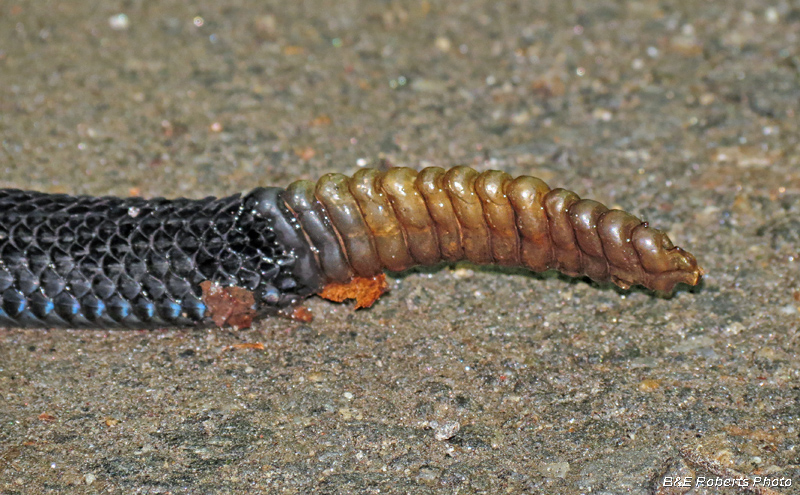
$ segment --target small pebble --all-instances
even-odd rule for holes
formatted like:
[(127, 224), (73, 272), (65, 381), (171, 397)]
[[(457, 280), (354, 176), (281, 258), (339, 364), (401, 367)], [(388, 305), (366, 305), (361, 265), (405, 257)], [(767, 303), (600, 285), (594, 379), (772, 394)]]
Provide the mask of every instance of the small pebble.
[(774, 7), (768, 7), (765, 12), (765, 18), (768, 23), (772, 24), (776, 24), (779, 20), (779, 15), (778, 10)]
[(745, 328), (743, 324), (739, 322), (733, 322), (725, 328), (725, 332), (732, 335), (737, 335), (742, 332)]
[(130, 22), (128, 17), (125, 13), (120, 13), (109, 17), (108, 23), (111, 28), (116, 31), (121, 31), (126, 30), (130, 27)]
[(440, 424), (436, 422), (431, 422), (431, 425), (434, 429), (435, 434), (434, 435), (436, 440), (441, 441), (449, 439), (453, 437), (460, 429), (460, 424), (456, 421), (449, 421)]
[(457, 279), (465, 279), (473, 277), (475, 273), (474, 270), (467, 268), (457, 268), (452, 272), (453, 276)]
[(317, 383), (323, 381), (325, 378), (325, 374), (320, 372), (312, 372), (307, 375), (307, 379), (312, 382)]
[(659, 388), (660, 384), (659, 380), (651, 379), (646, 379), (641, 381), (638, 385), (638, 389), (643, 392), (653, 392)]
[(452, 48), (452, 44), (450, 40), (446, 37), (438, 37), (435, 41), (436, 48), (442, 52), (448, 52)]
[(565, 478), (570, 469), (570, 466), (568, 462), (558, 462), (554, 463), (544, 463), (540, 465), (540, 472), (544, 477), (549, 478), (557, 478), (561, 479)]
[(434, 483), (440, 475), (440, 470), (437, 468), (429, 466), (422, 466), (419, 470), (417, 477), (417, 479), (425, 483)]

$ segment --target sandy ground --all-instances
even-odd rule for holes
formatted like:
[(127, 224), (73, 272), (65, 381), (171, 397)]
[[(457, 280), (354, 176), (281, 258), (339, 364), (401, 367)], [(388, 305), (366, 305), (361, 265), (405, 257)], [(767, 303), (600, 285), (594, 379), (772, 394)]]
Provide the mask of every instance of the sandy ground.
[[(708, 274), (700, 290), (682, 289), (670, 299), (554, 276), (460, 265), (393, 276), (390, 291), (370, 310), (309, 299), (315, 321), (305, 324), (279, 318), (261, 320), (250, 330), (77, 331), (58, 329), (0, 329), (0, 489), (1, 493), (750, 493), (740, 488), (663, 488), (663, 477), (743, 474), (793, 481), (774, 492), (800, 494), (800, 338), (800, 2), (582, 1), (571, 2), (331, 1), (131, 2), (0, 2), (0, 186), (73, 193), (199, 197), (224, 194), (387, 163), (414, 167), (463, 164), (537, 177), (642, 216), (696, 254)], [(242, 343), (264, 344), (264, 350), (229, 347)]]

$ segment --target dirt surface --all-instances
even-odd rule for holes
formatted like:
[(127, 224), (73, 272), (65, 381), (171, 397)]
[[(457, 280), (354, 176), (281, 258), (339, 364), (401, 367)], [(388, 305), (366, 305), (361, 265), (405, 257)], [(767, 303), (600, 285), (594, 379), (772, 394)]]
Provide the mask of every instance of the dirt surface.
[[(588, 1), (568, 2), (332, 1), (132, 2), (0, 2), (0, 186), (90, 194), (204, 197), (388, 163), (415, 167), (460, 164), (532, 175), (634, 213), (668, 232), (676, 243), (695, 253), (708, 275), (700, 290), (682, 290), (669, 299), (553, 276), (459, 265), (389, 277), (391, 291), (367, 311), (311, 298), (312, 323), (275, 318), (258, 321), (251, 330), (76, 331), (59, 329), (0, 329), (0, 489), (1, 493), (687, 493), (690, 488), (662, 487), (664, 477), (744, 474), (792, 481), (774, 492), (800, 494), (800, 252), (800, 4), (796, 1)], [(689, 493), (752, 493), (750, 488), (695, 488)]]

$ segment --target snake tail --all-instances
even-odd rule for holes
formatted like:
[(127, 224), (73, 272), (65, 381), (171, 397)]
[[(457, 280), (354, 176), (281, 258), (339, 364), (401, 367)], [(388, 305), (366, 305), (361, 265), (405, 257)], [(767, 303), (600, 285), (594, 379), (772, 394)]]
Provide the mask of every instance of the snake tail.
[[(550, 189), (542, 180), (527, 176), (514, 178), (501, 171), (478, 172), (468, 167), (414, 169), (399, 167), (381, 171), (363, 168), (351, 177), (330, 173), (316, 182), (298, 180), (285, 188), (265, 187), (223, 198), (187, 199), (94, 197), (39, 193), (10, 189), (0, 190), (0, 327), (122, 327), (205, 326), (237, 323), (246, 326), (250, 321), (222, 313), (219, 302), (227, 297), (256, 317), (275, 314), (334, 283), (346, 283), (357, 277), (368, 278), (387, 270), (401, 271), (414, 266), (466, 260), (476, 264), (519, 266), (538, 272), (554, 269), (570, 276), (584, 276), (599, 282), (611, 282), (624, 289), (635, 285), (670, 293), (678, 283), (697, 285), (703, 273), (692, 254), (672, 244), (667, 235), (626, 212), (609, 208), (564, 189)], [(209, 297), (209, 286), (229, 291), (221, 297), (218, 289)]]

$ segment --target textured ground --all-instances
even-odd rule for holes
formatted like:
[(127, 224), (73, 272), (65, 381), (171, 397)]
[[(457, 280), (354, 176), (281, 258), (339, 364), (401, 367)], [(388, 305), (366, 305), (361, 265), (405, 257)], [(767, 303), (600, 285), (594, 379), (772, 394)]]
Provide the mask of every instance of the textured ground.
[[(390, 280), (392, 291), (368, 311), (311, 299), (312, 324), (268, 318), (249, 330), (76, 331), (0, 329), (0, 493), (434, 493), (654, 493), (664, 476), (710, 476), (721, 467), (754, 476), (793, 479), (792, 487), (773, 488), (779, 493), (800, 493), (800, 124), (800, 2), (783, 0), (714, 2), (660, 1), (323, 1), (149, 2), (0, 2), (0, 186), (94, 194), (191, 196), (219, 195), (383, 163), (412, 166), (465, 164), (536, 176), (644, 217), (695, 253), (708, 274), (703, 287), (665, 299), (557, 277), (462, 266), (406, 274)], [(229, 347), (242, 343), (264, 343), (264, 350)], [(740, 493), (699, 488), (691, 493)]]

